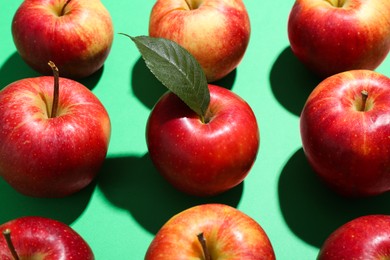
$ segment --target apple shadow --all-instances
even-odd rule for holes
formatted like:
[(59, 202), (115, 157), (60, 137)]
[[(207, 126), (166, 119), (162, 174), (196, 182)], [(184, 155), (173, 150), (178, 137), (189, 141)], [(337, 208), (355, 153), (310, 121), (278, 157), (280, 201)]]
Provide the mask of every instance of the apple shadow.
[(308, 97), (312, 91), (321, 81), (319, 77), (307, 69), (295, 56), (289, 46), (283, 50), (274, 63), (271, 69), (270, 76), (270, 82), (273, 93), (278, 102), (290, 112), (298, 116), (299, 116)]
[(9, 84), (21, 79), (40, 76), (40, 74), (28, 66), (22, 59), (19, 54), (15, 51), (2, 65), (0, 68), (0, 90), (7, 86)]
[[(147, 107), (150, 109), (152, 109), (162, 95), (169, 90), (153, 75), (153, 74), (146, 65), (142, 57), (140, 57), (136, 62), (131, 72), (131, 83), (134, 95)], [(236, 76), (236, 69), (235, 69), (225, 77), (217, 81), (211, 83), (228, 89), (232, 89)]]
[(91, 75), (87, 77), (75, 80), (87, 87), (88, 89), (93, 90), (100, 80), (102, 76), (104, 69), (104, 64), (103, 66)]
[(80, 216), (85, 209), (89, 202), (96, 185), (96, 181), (92, 183), (84, 189), (70, 196), (62, 198), (37, 198), (23, 195), (15, 190), (6, 182), (0, 177), (0, 191), (1, 189), (0, 204), (1, 211), (0, 218), (0, 224), (19, 217), (26, 216), (39, 216), (46, 217), (58, 220), (69, 225)]
[[(24, 61), (20, 56), (18, 52), (15, 51), (5, 62), (0, 68), (0, 90), (7, 86), (9, 84), (15, 81), (26, 78), (38, 77), (43, 75), (37, 72), (27, 65)], [(90, 76), (82, 79), (76, 80), (91, 90), (96, 86), (100, 79), (103, 73), (104, 66)]]
[(243, 192), (243, 183), (224, 193), (213, 197), (203, 198), (187, 195), (173, 188), (156, 170), (150, 158), (148, 152), (144, 156), (140, 157), (129, 156), (125, 157), (108, 158), (105, 162), (98, 178), (98, 186), (107, 199), (114, 205), (120, 208), (127, 210), (138, 223), (150, 233), (156, 234), (163, 224), (174, 215), (192, 206), (207, 203), (221, 203), (237, 207)]
[(224, 77), (223, 78), (213, 82), (210, 82), (210, 84), (211, 84), (223, 87), (227, 89), (232, 90), (236, 78), (237, 72), (237, 68), (234, 69), (234, 70)]
[(278, 192), (281, 211), (286, 222), (289, 227), (300, 239), (318, 248), (320, 248), (327, 237), (336, 229), (347, 222), (360, 216), (372, 214), (390, 214), (390, 193), (368, 198), (347, 198), (339, 196), (327, 187), (316, 175), (308, 163), (302, 147), (291, 157), (284, 167), (279, 180), (278, 187)]

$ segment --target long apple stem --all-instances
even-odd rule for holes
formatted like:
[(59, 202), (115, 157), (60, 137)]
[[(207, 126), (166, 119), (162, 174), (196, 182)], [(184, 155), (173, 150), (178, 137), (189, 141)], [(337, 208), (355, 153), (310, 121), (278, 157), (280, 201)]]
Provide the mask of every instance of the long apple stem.
[(3, 231), (3, 235), (6, 241), (8, 247), (11, 252), (12, 256), (13, 256), (14, 260), (20, 260), (20, 259), (12, 242), (11, 237), (11, 231), (10, 229), (6, 229)]
[(203, 252), (205, 259), (206, 260), (212, 260), (211, 255), (207, 247), (206, 240), (205, 240), (203, 232), (197, 235), (198, 239), (198, 240), (200, 243), (202, 247)]
[(63, 16), (65, 13), (65, 9), (67, 5), (68, 5), (71, 0), (67, 0), (67, 1), (64, 5), (61, 10), (60, 16)]
[(367, 104), (368, 92), (366, 90), (362, 90), (361, 93), (362, 98), (362, 102), (361, 111), (366, 111), (367, 109)]
[(59, 71), (54, 62), (50, 61), (49, 60), (48, 65), (52, 68), (54, 79), (54, 86), (53, 99), (52, 108), (50, 116), (50, 118), (52, 118), (56, 117), (58, 107), (59, 99)]

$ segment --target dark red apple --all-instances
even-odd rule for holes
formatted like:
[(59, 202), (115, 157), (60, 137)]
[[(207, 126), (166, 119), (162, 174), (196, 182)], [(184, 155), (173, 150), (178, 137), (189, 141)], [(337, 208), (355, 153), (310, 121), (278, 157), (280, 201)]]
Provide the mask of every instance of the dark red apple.
[(199, 196), (212, 196), (223, 192), (234, 187), (242, 182), (250, 170), (257, 156), (260, 141), (258, 124), (254, 113), (248, 103), (231, 91), (215, 85), (209, 85), (210, 97), (210, 103), (204, 121), (179, 98), (171, 92), (164, 95), (157, 103), (149, 116), (146, 133), (148, 149), (152, 160), (159, 172), (176, 188), (188, 194)]
[(338, 260), (342, 259), (383, 260), (390, 259), (390, 216), (386, 215), (367, 215), (354, 219), (335, 230), (326, 240), (322, 246), (317, 259), (320, 260)]
[(288, 35), (292, 51), (302, 63), (318, 75), (324, 78), (345, 71), (359, 69), (364, 69), (373, 70), (381, 64), (388, 54), (390, 49), (390, 1), (385, 0), (296, 0), (291, 10), (288, 22)]
[(0, 230), (3, 234), (0, 238), (0, 259), (5, 260), (19, 259), (24, 260), (35, 260), (39, 259), (50, 260), (68, 259), (77, 260), (94, 260), (94, 255), (90, 247), (84, 239), (74, 230), (69, 226), (59, 221), (47, 218), (35, 216), (27, 216), (11, 220), (4, 224), (0, 225)]
[(341, 195), (357, 197), (370, 196), (381, 194), (390, 190), (390, 79), (384, 75), (368, 70), (355, 70), (337, 74), (327, 78), (318, 85), (309, 96), (301, 114), (300, 123), (300, 128), (303, 147), (305, 153), (314, 170), (324, 182)]

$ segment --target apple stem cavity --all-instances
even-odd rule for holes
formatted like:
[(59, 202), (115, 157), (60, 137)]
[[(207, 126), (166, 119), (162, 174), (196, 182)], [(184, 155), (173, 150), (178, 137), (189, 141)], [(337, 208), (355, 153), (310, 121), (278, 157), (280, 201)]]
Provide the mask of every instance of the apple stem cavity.
[(343, 7), (345, 3), (345, 0), (327, 0), (332, 6), (336, 7), (340, 8), (338, 7)]
[(59, 99), (59, 71), (54, 62), (50, 61), (49, 60), (48, 65), (52, 68), (54, 79), (54, 87), (53, 98), (52, 109), (50, 114), (50, 118), (52, 118), (56, 117), (58, 107)]
[(20, 260), (20, 259), (12, 242), (11, 235), (11, 231), (10, 229), (6, 229), (3, 231), (3, 235), (6, 241), (8, 247), (14, 259), (15, 260)]
[(61, 16), (65, 15), (65, 9), (67, 6), (71, 1), (72, 0), (67, 0), (67, 1), (64, 5), (61, 10), (60, 15)]
[(190, 10), (192, 10), (196, 9), (201, 5), (202, 1), (187, 0), (184, 2), (186, 2)]
[(363, 111), (367, 111), (367, 104), (368, 92), (365, 90), (363, 90), (361, 91), (362, 103), (360, 111), (365, 112)]
[(198, 240), (200, 243), (202, 247), (203, 252), (205, 259), (206, 260), (212, 260), (211, 255), (209, 251), (207, 246), (205, 237), (204, 236), (203, 232), (197, 235), (198, 239)]

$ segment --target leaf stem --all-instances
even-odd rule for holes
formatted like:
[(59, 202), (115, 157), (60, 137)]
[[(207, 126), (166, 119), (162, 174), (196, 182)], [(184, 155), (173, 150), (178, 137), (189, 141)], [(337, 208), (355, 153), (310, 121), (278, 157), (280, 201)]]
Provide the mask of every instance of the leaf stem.
[(205, 116), (201, 115), (199, 115), (200, 119), (203, 125), (204, 124), (206, 123)]
[(198, 240), (200, 243), (202, 247), (203, 252), (205, 259), (206, 260), (212, 260), (211, 255), (207, 247), (206, 240), (204, 236), (203, 232), (197, 235), (198, 239)]
[(54, 84), (53, 99), (52, 108), (50, 116), (50, 118), (52, 118), (56, 117), (57, 112), (58, 108), (59, 98), (59, 71), (54, 62), (50, 61), (49, 60), (48, 65), (52, 68), (54, 79)]
[(3, 235), (6, 241), (8, 247), (14, 259), (15, 260), (20, 260), (20, 259), (12, 242), (11, 237), (11, 231), (10, 229), (6, 229), (3, 231)]

